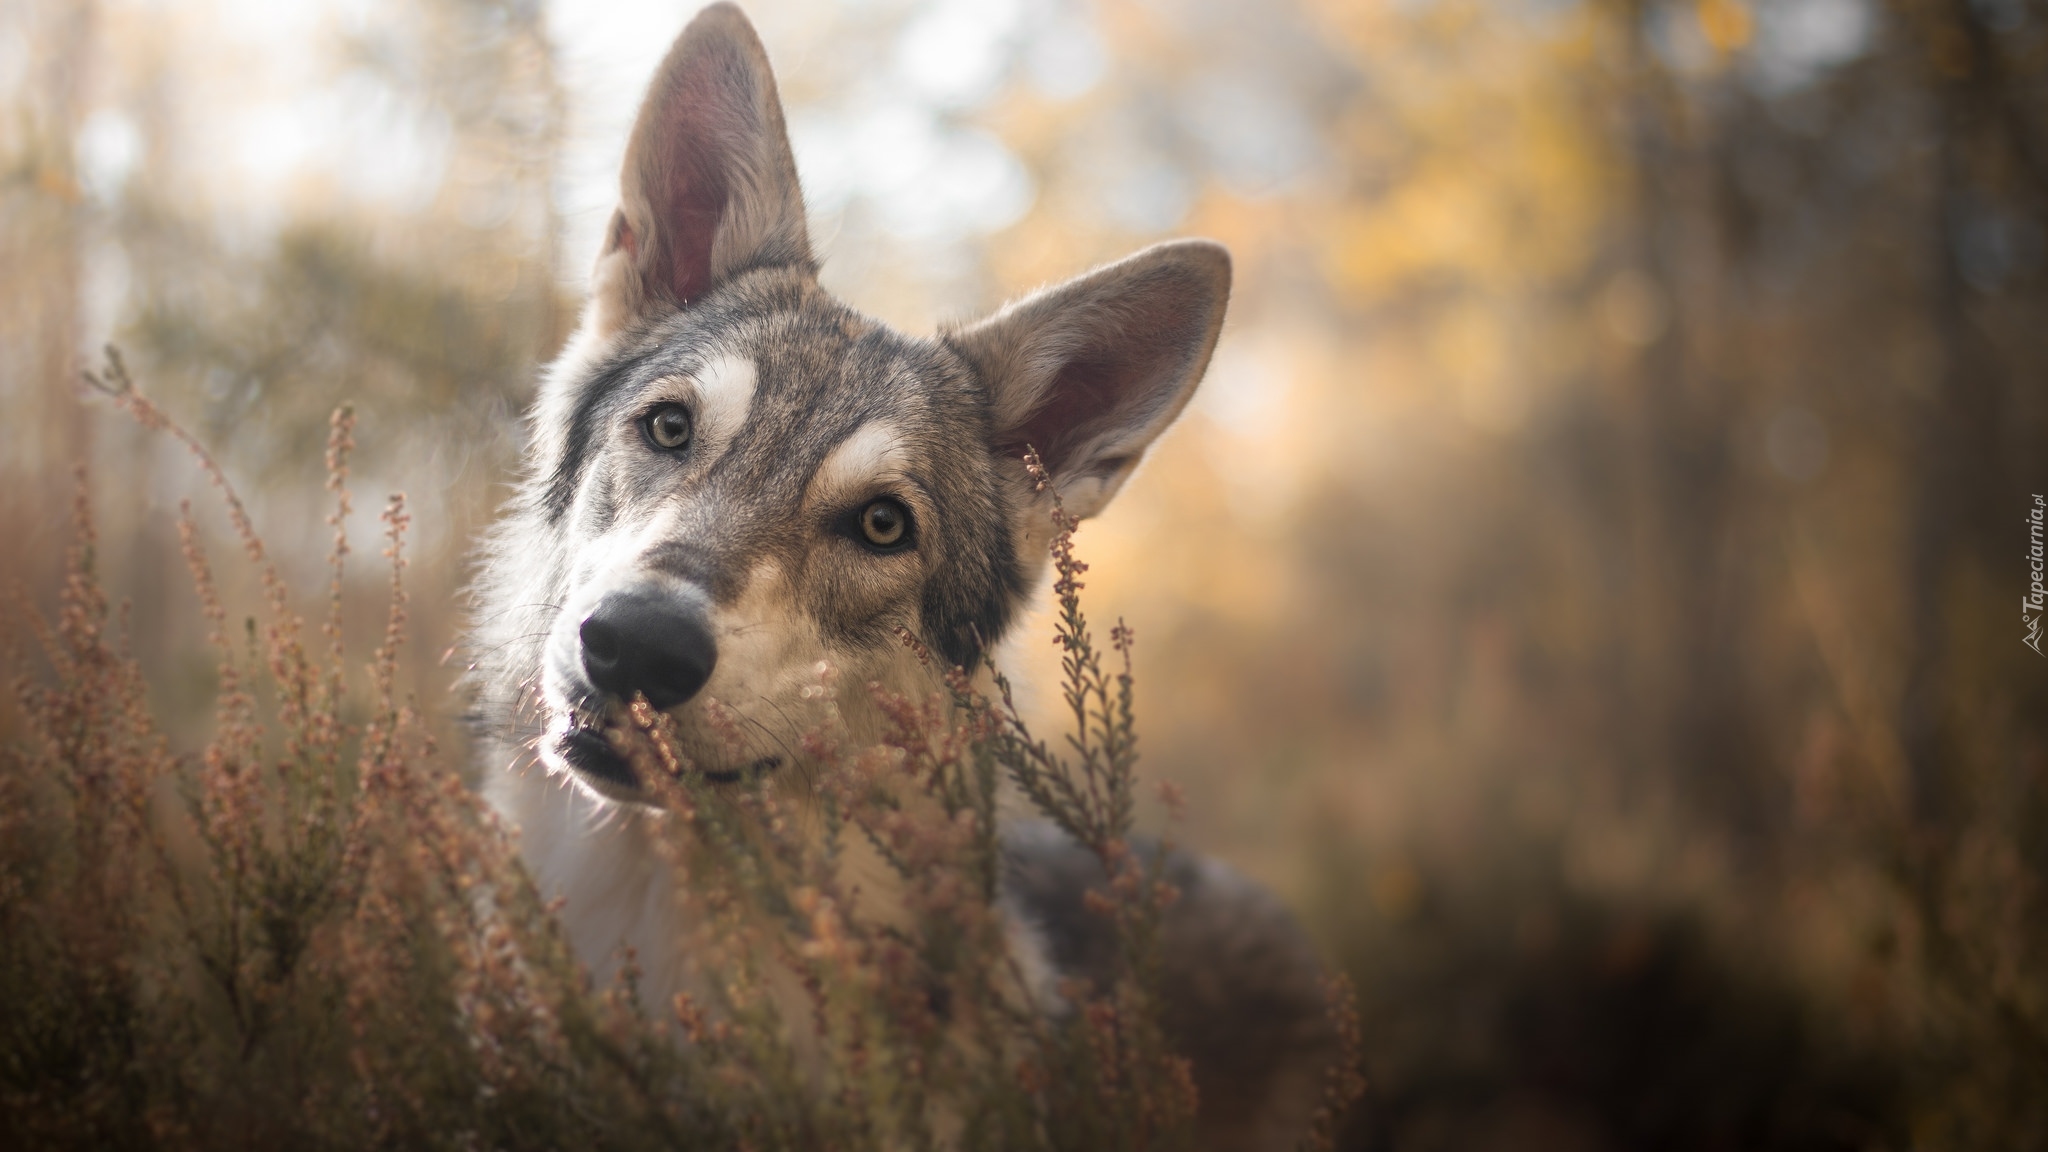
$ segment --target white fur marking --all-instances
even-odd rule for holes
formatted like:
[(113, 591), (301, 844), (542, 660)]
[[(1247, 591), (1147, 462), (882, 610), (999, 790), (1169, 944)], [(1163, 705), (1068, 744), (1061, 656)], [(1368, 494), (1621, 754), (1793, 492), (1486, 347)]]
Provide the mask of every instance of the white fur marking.
[(811, 479), (808, 496), (812, 499), (851, 494), (856, 490), (872, 486), (876, 481), (900, 477), (910, 457), (903, 435), (896, 426), (886, 421), (872, 421), (861, 426), (832, 450)]
[(757, 387), (757, 368), (752, 360), (741, 356), (722, 355), (705, 364), (690, 380), (697, 401), (693, 406), (694, 434), (701, 444), (721, 448), (729, 443), (746, 422)]

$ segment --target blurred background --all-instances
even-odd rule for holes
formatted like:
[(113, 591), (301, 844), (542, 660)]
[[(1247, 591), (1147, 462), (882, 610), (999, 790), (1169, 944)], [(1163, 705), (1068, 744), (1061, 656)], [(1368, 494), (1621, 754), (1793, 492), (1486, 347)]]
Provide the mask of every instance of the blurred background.
[[(2028, 647), (2029, 511), (2048, 484), (2048, 13), (2042, 0), (754, 0), (748, 5), (778, 70), (827, 285), (856, 306), (919, 333), (1169, 235), (1213, 235), (1236, 254), (1237, 290), (1217, 358), (1193, 407), (1108, 514), (1081, 532), (1095, 616), (1135, 625), (1147, 772), (1187, 791), (1181, 840), (1234, 861), (1283, 892), (1361, 994), (1369, 1091), (1347, 1146), (1382, 1149), (2037, 1148), (2048, 1142), (2048, 665)], [(381, 620), (374, 514), (389, 490), (413, 503), (411, 688), (436, 716), (450, 765), (467, 765), (455, 696), (466, 544), (506, 493), (535, 373), (573, 325), (642, 85), (695, 4), (437, 0), (0, 0), (0, 576), (51, 604), (77, 462), (91, 461), (103, 574), (132, 604), (133, 639), (175, 740), (195, 746), (209, 728), (213, 665), (176, 543), (177, 502), (190, 496), (226, 582), (253, 605), (219, 510), (179, 448), (80, 398), (79, 372), (117, 341), (144, 388), (218, 452), (299, 589), (325, 586), (321, 444), (337, 403), (360, 414), (355, 608), (366, 638)], [(1055, 653), (1030, 623), (1009, 662), (1044, 681)]]

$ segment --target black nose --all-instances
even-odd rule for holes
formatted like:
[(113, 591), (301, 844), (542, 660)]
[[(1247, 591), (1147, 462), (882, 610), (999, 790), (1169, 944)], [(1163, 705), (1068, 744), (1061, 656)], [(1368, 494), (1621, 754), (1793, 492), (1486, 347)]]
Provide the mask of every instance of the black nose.
[(641, 692), (655, 709), (667, 709), (691, 699), (708, 681), (716, 662), (716, 644), (702, 616), (690, 606), (653, 592), (636, 590), (606, 595), (580, 626), (583, 669), (596, 688), (625, 700)]

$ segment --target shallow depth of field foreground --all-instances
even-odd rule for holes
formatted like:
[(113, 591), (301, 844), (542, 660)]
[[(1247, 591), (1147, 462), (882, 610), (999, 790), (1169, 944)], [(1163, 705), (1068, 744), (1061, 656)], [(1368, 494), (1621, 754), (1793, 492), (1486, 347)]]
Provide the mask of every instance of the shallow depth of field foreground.
[[(215, 736), (196, 759), (170, 754), (96, 572), (96, 530), (82, 485), (57, 617), (33, 627), (49, 677), (17, 684), (27, 737), (5, 763), (7, 940), (0, 967), (10, 1013), (5, 1131), (21, 1146), (271, 1147), (308, 1140), (327, 1146), (871, 1148), (1183, 1148), (1206, 1117), (1163, 992), (1163, 953), (1184, 869), (1132, 832), (1135, 751), (1129, 633), (1120, 625), (1100, 651), (1081, 605), (1070, 527), (1053, 538), (1066, 695), (1077, 711), (1065, 752), (1030, 734), (1000, 673), (985, 696), (962, 670), (930, 701), (870, 689), (888, 721), (882, 742), (860, 748), (830, 719), (806, 735), (813, 805), (761, 779), (720, 786), (678, 767), (673, 720), (637, 697), (623, 750), (665, 813), (660, 844), (687, 886), (696, 990), (645, 1003), (634, 956), (597, 984), (574, 957), (502, 826), (438, 757), (413, 705), (395, 694), (397, 655), (406, 635), (405, 502), (394, 496), (383, 515), (390, 583), (387, 630), (370, 663), (371, 700), (351, 707), (343, 620), (353, 414), (336, 411), (326, 456), (335, 505), (328, 615), (316, 643), (231, 486), (198, 447), (267, 599), (237, 638), (190, 518), (179, 521), (189, 573), (218, 653)], [(1014, 787), (1099, 875), (1087, 898), (1109, 956), (1060, 993), (1070, 1012), (1034, 1013), (1015, 987), (997, 897), (1003, 786)], [(1358, 1090), (1355, 1010), (1345, 985), (1327, 984), (1328, 1029), (1340, 1038), (1305, 1146), (1326, 1146)], [(93, 383), (142, 424), (179, 437), (113, 354)], [(849, 860), (870, 847), (899, 891), (884, 904)]]
[[(1160, 987), (1163, 918), (1178, 892), (1157, 838), (1225, 859), (1282, 896), (1328, 966), (1328, 1033), (1340, 1039), (1313, 1145), (1369, 1150), (1994, 1150), (2048, 1145), (2048, 576), (2048, 6), (2034, 0), (757, 0), (746, 5), (776, 70), (826, 288), (914, 334), (1170, 237), (1212, 236), (1235, 261), (1229, 318), (1202, 388), (1106, 513), (1071, 536), (1078, 558), (978, 676), (927, 699), (875, 692), (888, 731), (871, 747), (824, 718), (804, 740), (819, 803), (797, 821), (770, 790), (675, 778), (662, 850), (689, 878), (702, 995), (643, 998), (634, 957), (583, 966), (482, 799), (462, 677), (471, 544), (508, 495), (538, 372), (574, 328), (641, 88), (695, 3), (0, 0), (0, 712), (0, 1146), (11, 1148), (1183, 1148), (1200, 1107)], [(1065, 825), (1101, 881), (1086, 903), (1115, 947), (1063, 1016), (1022, 1012), (993, 900), (998, 818)], [(901, 898), (877, 916), (841, 864), (857, 854), (889, 870)], [(671, 733), (644, 708), (619, 754), (667, 764)]]

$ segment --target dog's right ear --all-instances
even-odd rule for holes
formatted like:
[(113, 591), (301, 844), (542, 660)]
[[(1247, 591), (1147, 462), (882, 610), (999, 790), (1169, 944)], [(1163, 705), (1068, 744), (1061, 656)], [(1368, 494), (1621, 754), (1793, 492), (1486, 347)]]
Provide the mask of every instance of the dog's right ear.
[(772, 72), (760, 39), (738, 7), (718, 2), (701, 11), (677, 38), (653, 79), (631, 135), (621, 174), (621, 196), (593, 275), (594, 325), (602, 336), (688, 305), (734, 273), (757, 267), (796, 265), (813, 271), (798, 180)]

